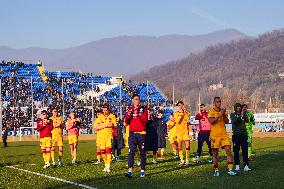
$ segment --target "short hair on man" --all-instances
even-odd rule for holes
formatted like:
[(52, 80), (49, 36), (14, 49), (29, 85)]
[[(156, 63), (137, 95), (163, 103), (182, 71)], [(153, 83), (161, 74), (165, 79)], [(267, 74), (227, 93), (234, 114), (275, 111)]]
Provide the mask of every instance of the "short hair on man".
[(42, 110), (41, 113), (42, 114), (47, 114), (47, 111), (46, 110)]
[(203, 104), (200, 104), (200, 107), (203, 106), (205, 107), (205, 104), (201, 103)]
[(180, 104), (184, 105), (184, 102), (183, 101), (179, 101), (176, 103), (176, 107), (177, 106)]
[(102, 108), (106, 108), (109, 109), (109, 104), (108, 103), (104, 103), (102, 107)]
[(134, 99), (136, 97), (140, 98), (140, 96), (136, 93), (132, 95), (132, 99)]
[(214, 97), (214, 101), (218, 100), (216, 99), (221, 99), (221, 97)]

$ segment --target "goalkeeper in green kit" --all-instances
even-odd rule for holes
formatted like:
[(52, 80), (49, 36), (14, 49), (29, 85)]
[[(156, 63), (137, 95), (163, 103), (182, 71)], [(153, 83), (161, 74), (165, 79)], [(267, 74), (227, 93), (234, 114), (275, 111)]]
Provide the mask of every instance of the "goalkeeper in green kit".
[(255, 121), (254, 116), (252, 112), (247, 111), (248, 107), (245, 103), (243, 106), (243, 110), (245, 114), (245, 117), (244, 118), (247, 131), (248, 139), (248, 160), (251, 161), (253, 160), (252, 155), (252, 144), (253, 126), (255, 125)]

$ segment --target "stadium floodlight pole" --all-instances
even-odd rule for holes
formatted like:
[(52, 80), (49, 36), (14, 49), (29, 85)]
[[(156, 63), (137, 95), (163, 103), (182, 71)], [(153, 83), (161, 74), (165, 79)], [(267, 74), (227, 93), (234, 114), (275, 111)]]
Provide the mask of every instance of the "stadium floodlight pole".
[(199, 77), (198, 79), (198, 87), (199, 91), (198, 102), (198, 110), (200, 108), (201, 102), (201, 97), (200, 86)]
[(92, 106), (92, 129), (94, 125), (94, 101), (93, 103), (94, 99), (94, 93), (93, 95), (94, 89), (94, 85), (93, 87), (94, 83), (92, 79), (92, 97), (91, 95), (92, 99), (91, 97), (92, 103), (91, 102)]
[[(32, 135), (34, 132), (34, 107), (33, 106), (34, 102), (32, 101), (34, 101), (33, 96), (33, 78), (31, 75), (31, 98), (32, 102), (31, 100), (31, 105), (32, 117), (31, 115), (32, 123)], [(21, 136), (21, 133), (20, 134)]]
[(148, 110), (150, 106), (149, 103), (149, 81), (147, 79), (147, 88), (146, 86), (147, 94), (147, 104)]
[(62, 80), (62, 89), (61, 87), (62, 93), (62, 116), (64, 120), (64, 111), (65, 113), (64, 105), (65, 107), (64, 102), (64, 88), (63, 77)]
[(0, 135), (2, 138), (2, 78), (0, 78)]
[(122, 120), (122, 80), (120, 83), (120, 100), (119, 104), (120, 108), (120, 120)]
[(174, 108), (175, 105), (175, 101), (174, 103), (175, 99), (175, 82), (173, 82), (172, 96), (173, 106)]

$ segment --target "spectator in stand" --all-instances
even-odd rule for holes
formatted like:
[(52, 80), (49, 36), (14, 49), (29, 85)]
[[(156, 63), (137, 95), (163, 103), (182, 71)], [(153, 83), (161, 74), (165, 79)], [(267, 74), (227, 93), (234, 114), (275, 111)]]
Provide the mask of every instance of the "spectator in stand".
[(3, 127), (2, 132), (2, 139), (4, 147), (8, 147), (7, 144), (7, 140), (8, 132), (6, 127)]

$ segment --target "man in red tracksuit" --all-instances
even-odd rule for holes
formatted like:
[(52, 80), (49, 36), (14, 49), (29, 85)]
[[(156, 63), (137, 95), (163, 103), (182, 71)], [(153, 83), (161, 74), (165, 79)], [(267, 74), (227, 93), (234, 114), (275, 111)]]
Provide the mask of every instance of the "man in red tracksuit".
[(50, 120), (48, 119), (47, 118), (47, 112), (48, 111), (44, 110), (42, 111), (41, 112), (41, 116), (37, 121), (37, 130), (40, 134), (40, 145), (43, 156), (43, 157), (45, 164), (43, 168), (49, 168), (50, 166), (50, 159), (51, 141), (51, 132), (53, 128), (53, 126)]
[(143, 177), (145, 176), (146, 157), (146, 153), (144, 145), (145, 143), (146, 128), (146, 124), (148, 120), (148, 112), (146, 107), (140, 106), (139, 102), (140, 102), (139, 96), (138, 94), (134, 94), (132, 98), (133, 106), (132, 106), (126, 110), (125, 123), (130, 126), (129, 127), (129, 140), (128, 138), (129, 146), (128, 167), (128, 171), (125, 175), (126, 177), (131, 178), (132, 176), (132, 171), (134, 163), (134, 159), (135, 151), (138, 148), (140, 152), (141, 160), (141, 172), (140, 176)]

